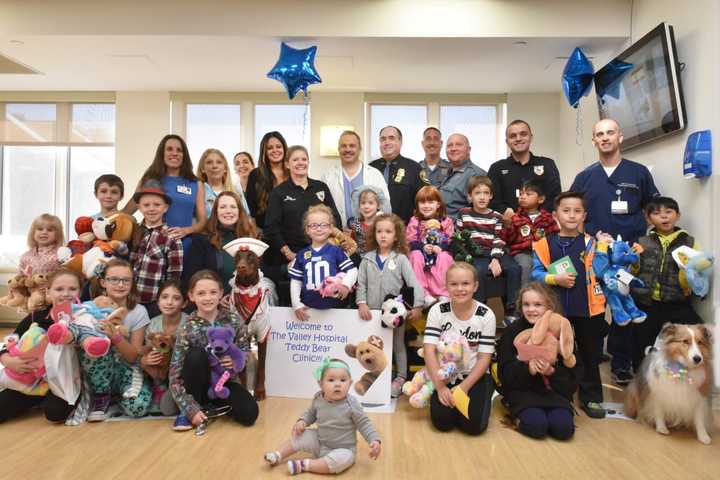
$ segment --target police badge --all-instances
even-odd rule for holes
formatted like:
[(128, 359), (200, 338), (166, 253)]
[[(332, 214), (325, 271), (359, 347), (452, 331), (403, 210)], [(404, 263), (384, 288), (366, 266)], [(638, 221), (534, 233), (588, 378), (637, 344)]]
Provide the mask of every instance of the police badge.
[(324, 202), (325, 197), (325, 193), (324, 191), (315, 192), (318, 199), (322, 202)]
[(397, 172), (395, 177), (394, 180), (397, 183), (401, 183), (405, 175), (405, 170), (404, 168), (400, 168)]
[(528, 225), (522, 225), (520, 229), (521, 236), (525, 237), (530, 235), (531, 231), (531, 227)]
[(544, 166), (542, 165), (535, 165), (533, 168), (534, 173), (539, 176), (543, 175), (544, 171)]

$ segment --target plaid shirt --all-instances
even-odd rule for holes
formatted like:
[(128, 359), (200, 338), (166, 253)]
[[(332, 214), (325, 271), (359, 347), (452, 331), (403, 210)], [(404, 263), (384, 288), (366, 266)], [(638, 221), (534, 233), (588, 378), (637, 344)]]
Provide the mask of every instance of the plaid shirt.
[(181, 240), (169, 238), (167, 224), (156, 227), (148, 228), (143, 224), (139, 227), (143, 229), (143, 235), (141, 240), (131, 253), (130, 261), (133, 265), (136, 284), (140, 299), (140, 303), (150, 303), (156, 300), (161, 283), (167, 279), (173, 278), (179, 280), (182, 272), (183, 260), (183, 246)]

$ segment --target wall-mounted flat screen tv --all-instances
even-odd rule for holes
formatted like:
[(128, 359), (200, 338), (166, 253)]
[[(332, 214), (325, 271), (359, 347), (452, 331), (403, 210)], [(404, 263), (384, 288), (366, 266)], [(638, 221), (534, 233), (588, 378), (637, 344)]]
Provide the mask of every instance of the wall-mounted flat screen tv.
[(594, 80), (600, 114), (600, 118), (611, 118), (617, 120), (624, 134), (622, 149), (626, 150), (641, 144), (684, 129), (687, 122), (673, 27), (665, 23), (661, 23), (596, 73)]

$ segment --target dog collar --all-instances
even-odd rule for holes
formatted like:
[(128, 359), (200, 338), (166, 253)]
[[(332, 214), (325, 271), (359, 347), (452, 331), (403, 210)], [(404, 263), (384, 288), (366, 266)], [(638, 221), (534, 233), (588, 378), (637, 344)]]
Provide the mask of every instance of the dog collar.
[(678, 381), (686, 383), (691, 384), (693, 383), (693, 379), (688, 373), (688, 369), (683, 365), (679, 362), (667, 362), (663, 368), (663, 372), (666, 377), (671, 378)]

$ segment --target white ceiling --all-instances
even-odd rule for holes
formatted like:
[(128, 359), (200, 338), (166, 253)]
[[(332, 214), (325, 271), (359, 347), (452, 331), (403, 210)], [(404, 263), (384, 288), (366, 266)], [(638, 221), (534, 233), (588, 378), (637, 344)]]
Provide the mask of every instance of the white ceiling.
[[(254, 91), (282, 91), (280, 84), (264, 76), (277, 61), (281, 39), (261, 36), (153, 35), (7, 35), (0, 35), (0, 53), (41, 73), (36, 75), (20, 74), (0, 74), (0, 90), (73, 90)], [(584, 38), (365, 38), (330, 37), (296, 40), (283, 38), (297, 48), (318, 45), (316, 67), (324, 82), (310, 88), (322, 91), (494, 93), (517, 92), (551, 92), (560, 90), (560, 77), (566, 60), (556, 58), (566, 56), (578, 45), (593, 59), (597, 70), (624, 47), (626, 38), (616, 36)], [(519, 41), (527, 42), (526, 46), (515, 45)]]

